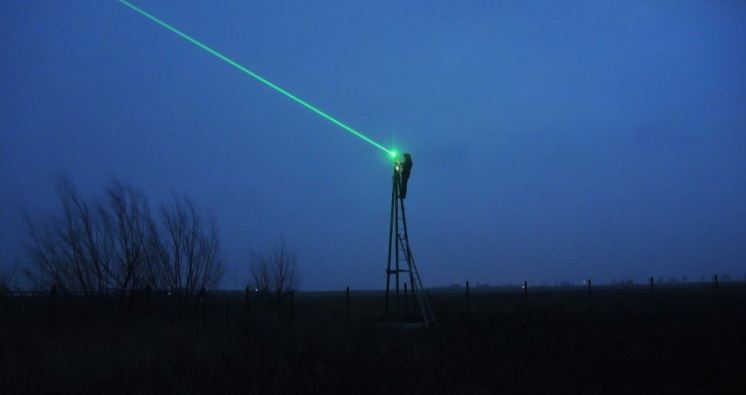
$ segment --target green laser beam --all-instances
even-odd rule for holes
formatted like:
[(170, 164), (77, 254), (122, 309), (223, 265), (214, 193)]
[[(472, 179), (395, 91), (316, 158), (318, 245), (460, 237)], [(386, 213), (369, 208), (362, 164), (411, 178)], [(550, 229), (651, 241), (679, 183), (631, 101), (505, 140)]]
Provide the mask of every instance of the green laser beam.
[(308, 109), (368, 143), (382, 150), (392, 157), (397, 157), (397, 152), (386, 148), (382, 145), (328, 114), (268, 80), (226, 56), (190, 36), (126, 0), (116, 0), (124, 5), (144, 16), (159, 25), (169, 30), (189, 42), (220, 59), (232, 66), (266, 85), (289, 98)]

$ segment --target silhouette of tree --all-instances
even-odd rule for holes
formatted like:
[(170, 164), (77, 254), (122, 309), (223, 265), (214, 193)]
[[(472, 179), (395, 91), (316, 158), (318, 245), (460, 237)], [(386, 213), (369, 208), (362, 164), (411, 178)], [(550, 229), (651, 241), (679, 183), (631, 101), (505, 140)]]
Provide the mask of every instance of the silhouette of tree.
[(149, 241), (152, 237), (148, 234), (155, 229), (150, 225), (152, 220), (146, 197), (136, 190), (115, 180), (106, 190), (107, 200), (102, 209), (101, 217), (105, 222), (106, 229), (112, 241), (112, 260), (110, 264), (110, 269), (112, 284), (122, 295), (136, 291), (143, 290), (155, 282), (149, 269)]
[(250, 282), (250, 286), (260, 291), (265, 292), (272, 290), (270, 270), (270, 265), (265, 254), (254, 251), (251, 250), (249, 260)]
[(34, 219), (27, 215), (27, 250), (34, 267), (27, 269), (27, 274), (37, 289), (50, 289), (53, 285), (61, 292), (77, 292), (86, 295), (106, 293), (115, 290), (123, 297), (142, 290), (156, 288), (185, 291), (191, 294), (202, 288), (210, 289), (216, 285), (223, 273), (223, 263), (220, 252), (217, 227), (213, 222), (204, 220), (192, 202), (185, 198), (174, 198), (173, 203), (161, 207), (159, 220), (154, 218), (144, 195), (133, 187), (114, 180), (105, 190), (105, 199), (85, 201), (69, 179), (63, 178), (58, 183), (58, 195), (61, 205), (61, 214)]
[(208, 289), (214, 288), (224, 272), (224, 264), (220, 251), (217, 226), (211, 221), (205, 221), (197, 210), (193, 202), (186, 198), (179, 198), (175, 197), (171, 203), (161, 207), (160, 231), (151, 232), (152, 236), (150, 240), (151, 250), (151, 255), (157, 263), (155, 269), (156, 278), (161, 288), (176, 290), (189, 294), (193, 294), (203, 288)]
[(28, 254), (38, 270), (29, 272), (32, 280), (39, 289), (48, 289), (55, 284), (61, 291), (76, 291), (84, 294), (103, 293), (110, 287), (110, 268), (113, 246), (112, 236), (107, 230), (102, 216), (105, 211), (102, 207), (90, 204), (83, 199), (68, 178), (62, 178), (58, 181), (57, 192), (61, 207), (61, 216), (54, 215), (36, 220), (26, 215), (28, 230)]
[(272, 291), (281, 294), (286, 294), (291, 291), (298, 288), (302, 279), (297, 263), (295, 252), (286, 246), (284, 238), (280, 238), (270, 250), (264, 253), (254, 251), (250, 253), (249, 264), (249, 268), (252, 285), (256, 288), (263, 291)]

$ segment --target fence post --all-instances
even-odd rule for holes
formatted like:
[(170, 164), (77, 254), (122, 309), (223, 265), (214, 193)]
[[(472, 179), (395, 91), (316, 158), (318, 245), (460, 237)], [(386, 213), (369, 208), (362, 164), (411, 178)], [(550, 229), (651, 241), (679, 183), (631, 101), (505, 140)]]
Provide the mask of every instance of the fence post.
[(587, 290), (588, 306), (588, 310), (590, 314), (592, 318), (594, 314), (593, 310), (592, 295), (592, 283), (591, 278), (587, 279)]
[(527, 281), (524, 281), (523, 284), (523, 288), (524, 304), (527, 305), (528, 299), (528, 288)]
[(245, 318), (246, 325), (244, 329), (244, 333), (250, 330), (251, 324), (251, 291), (249, 286), (247, 285), (245, 289), (245, 302), (244, 306)]
[(345, 292), (345, 309), (346, 315), (349, 319), (350, 315), (350, 290), (349, 286), (347, 286)]
[(470, 287), (468, 279), (465, 284), (465, 293), (466, 309), (467, 313), (470, 312)]
[(649, 279), (651, 294), (655, 295), (655, 288), (654, 277), (651, 276)]
[[(416, 285), (414, 286), (410, 286), (410, 293), (409, 297), (411, 298), (411, 302), (412, 314), (416, 314), (417, 306), (417, 301), (415, 293), (415, 289)], [(426, 292), (423, 289), (422, 292)]]
[(226, 328), (228, 327), (230, 320), (230, 308), (231, 304), (229, 303), (225, 303), (225, 307), (224, 314), (223, 319), (224, 317), (224, 321), (223, 323)]
[(290, 290), (289, 297), (290, 297), (289, 302), (289, 310), (291, 318), (294, 317), (294, 290)]
[(247, 285), (245, 289), (245, 299), (244, 310), (246, 315), (248, 316), (250, 313), (250, 287)]
[(150, 285), (147, 285), (145, 289), (145, 302), (146, 308), (148, 312), (151, 312), (153, 306), (152, 293), (152, 289)]
[[(200, 315), (202, 319), (204, 328), (207, 328), (207, 318), (205, 302), (206, 296), (206, 291), (204, 287), (202, 287), (199, 292), (198, 297), (198, 307), (200, 311)], [(191, 302), (190, 300), (190, 310), (191, 310)], [(191, 315), (191, 311), (190, 311), (190, 315)]]

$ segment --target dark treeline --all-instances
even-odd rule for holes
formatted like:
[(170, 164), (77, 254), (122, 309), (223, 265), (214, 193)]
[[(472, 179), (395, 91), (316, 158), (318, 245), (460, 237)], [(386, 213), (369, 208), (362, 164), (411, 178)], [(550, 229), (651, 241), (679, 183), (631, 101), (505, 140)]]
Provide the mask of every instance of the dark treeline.
[(110, 182), (102, 195), (94, 198), (84, 198), (70, 180), (63, 179), (58, 182), (59, 211), (48, 215), (26, 216), (27, 230), (27, 248), (31, 264), (24, 272), (34, 288), (53, 292), (82, 294), (88, 296), (114, 293), (125, 298), (139, 291), (164, 290), (190, 295), (216, 286), (224, 271), (224, 264), (221, 254), (217, 225), (211, 220), (205, 219), (191, 199), (176, 196), (152, 209), (144, 194), (130, 185), (117, 181)]

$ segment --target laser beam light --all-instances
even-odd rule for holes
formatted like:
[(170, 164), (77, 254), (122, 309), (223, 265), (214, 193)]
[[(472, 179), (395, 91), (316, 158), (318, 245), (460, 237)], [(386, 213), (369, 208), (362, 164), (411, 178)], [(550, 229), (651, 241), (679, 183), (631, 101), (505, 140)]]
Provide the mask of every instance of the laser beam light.
[(387, 153), (390, 157), (395, 159), (398, 155), (396, 151), (388, 149), (372, 139), (298, 97), (261, 76), (219, 52), (211, 48), (205, 44), (195, 39), (171, 25), (163, 21), (126, 0), (116, 0), (119, 2), (159, 25), (174, 33), (189, 42), (246, 74), (282, 94), (316, 114), (338, 126), (344, 130), (383, 151)]

